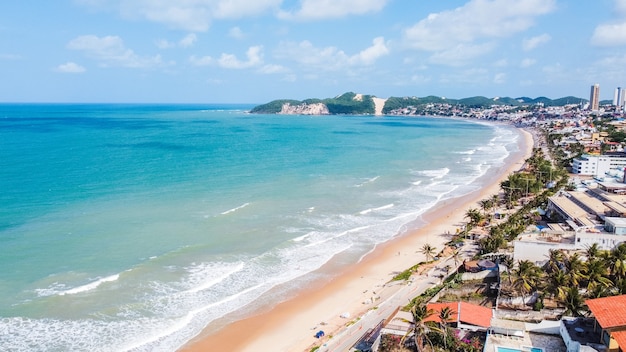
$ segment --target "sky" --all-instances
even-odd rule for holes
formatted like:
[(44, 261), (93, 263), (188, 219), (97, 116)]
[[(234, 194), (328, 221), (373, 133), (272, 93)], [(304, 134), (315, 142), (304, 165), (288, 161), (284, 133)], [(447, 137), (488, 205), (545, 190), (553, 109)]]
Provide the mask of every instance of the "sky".
[(601, 99), (612, 99), (616, 86), (626, 86), (626, 0), (202, 0), (21, 0), (0, 2), (0, 102), (171, 103), (263, 103), (278, 99), (328, 98), (348, 92), (374, 95), (381, 98), (432, 95), (456, 98), (476, 96), (497, 97), (540, 97), (558, 98), (571, 95), (588, 99), (591, 85), (599, 83)]

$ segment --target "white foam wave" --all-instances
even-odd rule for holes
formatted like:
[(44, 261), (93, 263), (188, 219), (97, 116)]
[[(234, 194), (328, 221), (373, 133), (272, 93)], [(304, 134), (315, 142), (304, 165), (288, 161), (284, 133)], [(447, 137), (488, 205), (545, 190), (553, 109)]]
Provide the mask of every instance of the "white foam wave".
[(221, 215), (226, 215), (234, 212), (244, 208), (248, 206), (251, 203), (245, 203), (239, 206), (228, 210), (221, 213)]
[(418, 171), (418, 174), (435, 179), (440, 179), (444, 177), (449, 174), (450, 170), (449, 168), (445, 167), (445, 168), (430, 170), (424, 170)]
[(59, 292), (57, 294), (61, 296), (67, 295), (71, 295), (89, 291), (94, 290), (102, 284), (108, 282), (112, 282), (118, 280), (120, 275), (118, 274), (107, 276), (107, 277), (97, 279), (97, 280), (81, 286)]
[(368, 179), (362, 183), (356, 185), (356, 187), (361, 187), (367, 184), (374, 182), (380, 178), (380, 176), (375, 176), (375, 177)]
[(203, 283), (200, 285), (191, 289), (187, 290), (188, 293), (196, 293), (210, 288), (216, 285), (225, 280), (236, 273), (241, 271), (244, 267), (244, 263), (240, 262), (238, 265), (231, 270), (216, 278)]
[(458, 154), (464, 154), (471, 155), (475, 153), (477, 151), (474, 149), (473, 149), (466, 151), (458, 152)]
[(368, 214), (372, 212), (373, 212), (387, 209), (395, 207), (393, 203), (379, 207), (375, 208), (370, 208), (362, 211), (358, 214), (364, 215)]

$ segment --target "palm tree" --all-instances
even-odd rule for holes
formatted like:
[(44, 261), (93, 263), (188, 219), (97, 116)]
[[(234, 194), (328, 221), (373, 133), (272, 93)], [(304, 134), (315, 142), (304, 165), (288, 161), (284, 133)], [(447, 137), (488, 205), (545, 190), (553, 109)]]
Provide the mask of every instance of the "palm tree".
[(472, 227), (479, 224), (483, 219), (483, 215), (480, 212), (480, 211), (474, 208), (470, 208), (472, 209), (468, 209), (465, 215), (466, 218), (469, 218), (469, 225)]
[(551, 271), (547, 276), (547, 281), (545, 287), (545, 291), (557, 300), (564, 299), (567, 289), (570, 285), (569, 278), (565, 272), (561, 270)]
[(586, 252), (587, 259), (590, 260), (593, 258), (597, 257), (600, 253), (600, 251), (599, 247), (597, 243), (593, 243), (592, 245), (587, 247)]
[(579, 287), (581, 279), (584, 279), (584, 273), (583, 271), (585, 266), (578, 253), (574, 253), (574, 254), (566, 258), (565, 263), (566, 272), (568, 273), (571, 282), (574, 287)]
[(507, 256), (503, 256), (500, 261), (506, 268), (509, 284), (512, 284), (511, 271), (514, 265), (514, 259), (511, 257), (513, 256), (505, 255)]
[(436, 253), (436, 249), (428, 243), (425, 243), (421, 249), (421, 253), (425, 255), (426, 256), (426, 260), (429, 261), (434, 259), (434, 254)]
[(483, 214), (486, 218), (487, 213), (488, 212), (486, 211), (492, 207), (492, 199), (490, 198), (486, 199), (484, 199), (479, 201), (479, 204), (481, 208), (483, 210)]
[(448, 328), (447, 324), (449, 319), (453, 316), (453, 315), (457, 313), (450, 308), (451, 307), (445, 306), (447, 307), (443, 307), (439, 313), (440, 325), (440, 329), (442, 334), (444, 345), (444, 350), (447, 350)]
[(431, 309), (427, 309), (426, 305), (416, 305), (411, 308), (412, 321), (408, 321), (403, 318), (398, 318), (406, 323), (412, 324), (412, 327), (403, 338), (403, 343), (409, 335), (412, 333), (418, 351), (424, 351), (424, 341), (426, 341), (433, 346), (428, 337), (429, 332), (437, 332), (440, 330), (434, 321), (425, 321), (426, 319), (435, 314), (435, 311)]
[(621, 280), (626, 279), (626, 243), (622, 243), (608, 252), (601, 253), (601, 256), (608, 266), (609, 272), (612, 277), (614, 282)]
[(523, 298), (527, 294), (528, 294), (535, 290), (538, 286), (541, 273), (540, 269), (534, 264), (528, 260), (522, 260), (518, 262), (518, 267), (514, 271), (515, 280), (513, 282), (513, 287), (517, 289), (521, 293)]
[(611, 280), (606, 277), (608, 271), (603, 261), (599, 259), (596, 258), (588, 260), (585, 266), (585, 270), (584, 274), (587, 281), (587, 291), (594, 291), (597, 286), (608, 287), (612, 285)]
[(586, 308), (582, 297), (579, 292), (578, 287), (570, 286), (567, 290), (564, 298), (559, 301), (565, 308), (564, 315), (571, 315), (577, 317), (582, 317)]
[(461, 254), (459, 250), (457, 249), (458, 250), (454, 250), (451, 256), (454, 261), (456, 267), (458, 268), (461, 257)]

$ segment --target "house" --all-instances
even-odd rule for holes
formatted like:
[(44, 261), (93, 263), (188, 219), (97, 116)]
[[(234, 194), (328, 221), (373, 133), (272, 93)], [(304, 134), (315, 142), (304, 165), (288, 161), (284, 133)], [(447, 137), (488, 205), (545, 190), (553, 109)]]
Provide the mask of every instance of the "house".
[(608, 347), (608, 352), (613, 352), (626, 351), (626, 295), (621, 295), (617, 296), (607, 297), (586, 300), (586, 304), (597, 322), (596, 329), (601, 330), (601, 342)]
[(428, 321), (441, 322), (439, 315), (442, 310), (446, 307), (450, 308), (451, 314), (448, 323), (457, 328), (474, 331), (486, 331), (490, 326), (493, 313), (492, 309), (474, 304), (458, 301), (460, 302), (436, 303), (427, 303), (427, 310), (432, 310), (436, 312), (425, 320)]

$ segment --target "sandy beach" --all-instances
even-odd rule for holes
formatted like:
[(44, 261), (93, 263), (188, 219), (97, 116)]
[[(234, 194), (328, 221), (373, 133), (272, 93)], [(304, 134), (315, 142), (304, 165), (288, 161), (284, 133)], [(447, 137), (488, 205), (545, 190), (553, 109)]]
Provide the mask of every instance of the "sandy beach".
[[(227, 324), (223, 321), (209, 327), (199, 336), (184, 347), (183, 351), (307, 351), (340, 333), (345, 326), (394, 294), (404, 283), (388, 283), (395, 274), (425, 260), (420, 250), (426, 242), (440, 251), (449, 239), (448, 233), (454, 233), (463, 224), (466, 211), (471, 208), (479, 208), (477, 202), (499, 192), (499, 182), (513, 172), (519, 170), (532, 151), (533, 137), (529, 132), (520, 130), (519, 152), (508, 157), (507, 164), (496, 170), (492, 170), (478, 181), (486, 187), (461, 197), (445, 201), (421, 217), (425, 225), (380, 246), (357, 264), (346, 266), (331, 262), (320, 269), (321, 273), (333, 273), (332, 279), (320, 279), (295, 296), (273, 307), (246, 312), (247, 318)], [(318, 340), (313, 336), (317, 330), (324, 330), (327, 336)], [(349, 313), (349, 319), (340, 316)]]

